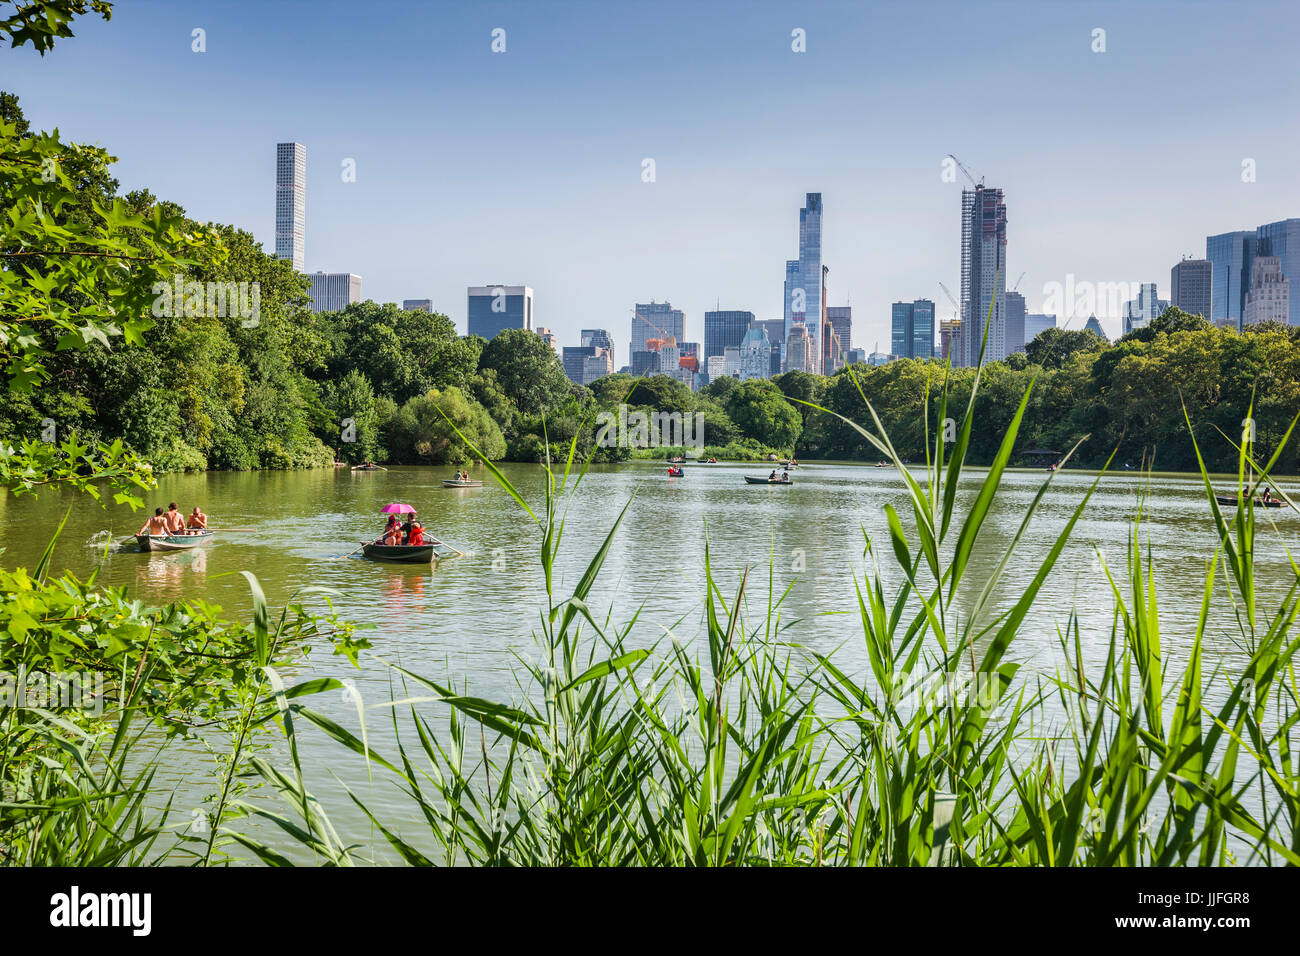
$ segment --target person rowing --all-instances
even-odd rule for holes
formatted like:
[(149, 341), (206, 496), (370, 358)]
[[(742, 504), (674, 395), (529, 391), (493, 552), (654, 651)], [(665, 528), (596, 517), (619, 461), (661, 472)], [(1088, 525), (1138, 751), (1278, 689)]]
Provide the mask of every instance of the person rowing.
[(769, 476), (769, 481), (778, 481), (778, 472), (774, 469)]
[(145, 523), (137, 533), (138, 535), (148, 534), (152, 536), (166, 536), (168, 532), (167, 521), (162, 507), (155, 508), (155, 514), (147, 519)]
[(780, 480), (784, 483), (789, 483), (791, 479), (788, 471), (784, 472)]
[(207, 529), (207, 516), (202, 512), (198, 506), (195, 506), (192, 512), (189, 516), (186, 522), (186, 533), (193, 534), (200, 533)]
[(414, 513), (411, 513), (405, 522), (401, 526), (401, 543), (407, 545), (411, 543), (410, 539), (413, 533), (416, 522)]

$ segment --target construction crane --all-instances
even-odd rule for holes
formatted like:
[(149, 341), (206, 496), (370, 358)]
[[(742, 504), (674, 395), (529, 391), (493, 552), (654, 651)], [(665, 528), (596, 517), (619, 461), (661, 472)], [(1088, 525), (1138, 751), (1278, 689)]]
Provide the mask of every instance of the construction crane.
[(1026, 272), (1022, 272), (1016, 281), (1014, 286), (1012, 287), (1010, 291), (1015, 292), (1017, 291), (1020, 283), (1026, 275)]
[(953, 306), (956, 313), (954, 318), (958, 320), (961, 316), (961, 308), (955, 298), (947, 287), (940, 281), (939, 285)]
[(948, 155), (976, 188), (983, 188), (984, 184), (983, 177), (977, 182), (974, 177), (964, 164), (952, 154)]

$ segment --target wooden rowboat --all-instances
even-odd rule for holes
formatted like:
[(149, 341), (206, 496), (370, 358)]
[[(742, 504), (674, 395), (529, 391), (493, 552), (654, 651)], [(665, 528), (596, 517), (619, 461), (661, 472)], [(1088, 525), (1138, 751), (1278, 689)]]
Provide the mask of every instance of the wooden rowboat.
[(159, 535), (139, 534), (135, 536), (141, 551), (155, 553), (162, 553), (188, 550), (210, 544), (214, 537), (216, 531), (207, 531), (196, 534), (188, 535)]
[[(1279, 500), (1272, 500), (1266, 501), (1257, 498), (1253, 500), (1254, 507), (1269, 507), (1278, 508), (1283, 507), (1285, 503)], [(1235, 506), (1239, 502), (1236, 496), (1222, 496), (1216, 495), (1216, 501), (1221, 504)]]
[(386, 545), (370, 543), (363, 546), (362, 552), (365, 557), (375, 560), (408, 563), (432, 563), (435, 555), (435, 544), (415, 545)]
[(455, 480), (443, 479), (442, 482), (443, 487), (450, 488), (471, 488), (483, 486), (483, 480)]
[(744, 480), (750, 484), (792, 485), (794, 483), (792, 479), (788, 480), (761, 478), (757, 478), (748, 476), (744, 476)]

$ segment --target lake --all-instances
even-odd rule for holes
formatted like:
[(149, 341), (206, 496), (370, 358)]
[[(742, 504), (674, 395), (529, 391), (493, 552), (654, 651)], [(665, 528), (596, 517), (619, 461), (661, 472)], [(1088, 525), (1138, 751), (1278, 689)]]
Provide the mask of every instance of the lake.
[[(540, 536), (527, 513), (479, 467), (480, 489), (443, 489), (452, 468), (397, 467), (378, 472), (326, 471), (167, 475), (146, 499), (149, 511), (174, 499), (185, 513), (198, 503), (216, 527), (254, 527), (255, 531), (220, 535), (210, 549), (179, 554), (103, 553), (105, 538), (135, 533), (144, 517), (124, 507), (103, 511), (85, 499), (46, 494), (37, 500), (0, 497), (0, 535), (6, 567), (34, 566), (66, 507), (73, 507), (54, 555), (53, 572), (98, 573), (100, 583), (129, 586), (133, 595), (152, 605), (197, 596), (224, 606), (228, 616), (247, 621), (252, 604), (240, 570), (255, 573), (275, 609), (309, 584), (335, 589), (334, 606), (344, 618), (376, 625), (358, 671), (323, 646), (291, 669), (290, 682), (318, 674), (350, 678), (367, 703), (391, 700), (390, 671), (374, 659), (381, 656), (431, 678), (465, 684), (479, 697), (518, 699), (518, 658), (537, 654), (531, 636), (545, 595), (537, 555)], [(750, 486), (741, 476), (767, 474), (770, 465), (686, 465), (686, 477), (669, 479), (662, 464), (636, 463), (591, 467), (571, 501), (557, 567), (556, 593), (566, 597), (625, 505), (631, 504), (588, 603), (599, 619), (611, 608), (618, 624), (643, 608), (631, 644), (641, 647), (663, 640), (667, 628), (701, 654), (705, 539), (719, 586), (730, 601), (745, 567), (752, 569), (746, 594), (752, 623), (762, 622), (771, 565), (777, 597), (794, 581), (783, 611), (787, 638), (820, 653), (834, 653), (841, 669), (860, 675), (866, 671), (853, 579), (864, 568), (864, 529), (875, 541), (877, 558), (895, 583), (883, 506), (891, 502), (910, 526), (910, 508), (902, 479), (894, 470), (844, 463), (806, 463), (795, 472), (792, 487)], [(1135, 505), (1146, 488), (1142, 537), (1156, 563), (1167, 674), (1182, 668), (1193, 637), (1209, 558), (1217, 539), (1199, 476), (1105, 476), (1009, 653), (1030, 673), (1053, 674), (1062, 661), (1057, 630), (1077, 610), (1087, 661), (1097, 667), (1105, 657), (1114, 604), (1095, 549), (1100, 549), (1121, 585)], [(996, 610), (1014, 604), (1095, 475), (1068, 471), (1057, 475), (995, 593)], [(429, 568), (372, 562), (347, 553), (382, 530), (381, 506), (395, 500), (417, 508), (428, 532), (469, 553)], [(955, 609), (961, 614), (1011, 540), (1046, 472), (1008, 473), (988, 522)], [(342, 793), (332, 775), (363, 791), (368, 785), (363, 762), (312, 729), (304, 755), (315, 788), (348, 838), (369, 843), (368, 825)], [(1294, 579), (1283, 547), (1300, 550), (1300, 522), (1291, 512), (1261, 510), (1256, 560), (1262, 618)], [(182, 818), (213, 784), (215, 764), (199, 745), (182, 745), (167, 770)], [(1234, 671), (1244, 659), (1221, 579), (1215, 595), (1220, 612), (1206, 640), (1206, 674), (1219, 665)], [(538, 513), (545, 493), (541, 466), (509, 464), (501, 468)], [(358, 717), (343, 693), (321, 694), (310, 703), (357, 733)], [(372, 791), (374, 804), (415, 825), (413, 806), (390, 794)], [(961, 515), (983, 473), (971, 472), (963, 482), (957, 511)]]

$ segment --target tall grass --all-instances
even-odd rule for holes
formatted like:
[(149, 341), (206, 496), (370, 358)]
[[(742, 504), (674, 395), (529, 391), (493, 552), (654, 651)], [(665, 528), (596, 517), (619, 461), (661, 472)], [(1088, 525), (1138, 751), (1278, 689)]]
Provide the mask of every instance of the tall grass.
[[(1240, 506), (1225, 519), (1201, 464), (1218, 540), (1207, 541), (1203, 597), (1190, 655), (1175, 669), (1162, 650), (1159, 597), (1137, 510), (1124, 568), (1102, 565), (1115, 607), (1105, 664), (1088, 668), (1074, 615), (1059, 630), (1066, 665), (1052, 681), (1024, 681), (1008, 652), (1102, 476), (1084, 491), (1026, 586), (1008, 608), (991, 599), (1054, 479), (1045, 477), (1004, 552), (985, 576), (973, 577), (971, 559), (993, 507), (1028, 399), (1026, 393), (989, 470), (959, 494), (976, 401), (973, 391), (951, 450), (937, 429), (921, 478), (904, 467), (866, 397), (874, 431), (855, 426), (896, 468), (908, 491), (908, 522), (887, 504), (888, 541), (866, 540), (866, 568), (854, 581), (867, 677), (851, 677), (833, 658), (800, 648), (769, 568), (765, 590), (746, 569), (734, 593), (722, 593), (708, 546), (700, 588), (704, 639), (688, 647), (671, 634), (644, 645), (636, 612), (622, 625), (588, 605), (627, 506), (571, 591), (556, 590), (556, 558), (584, 472), (574, 468), (574, 445), (561, 465), (545, 464), (545, 496), (537, 510), (494, 468), (496, 478), (536, 525), (546, 598), (535, 634), (539, 661), (521, 664), (519, 701), (489, 700), (393, 665), (397, 680), (439, 707), (408, 698), (390, 709), (396, 752), (387, 756), (307, 706), (312, 684), (275, 692), (279, 718), (290, 743), (290, 771), (259, 762), (257, 771), (284, 796), (290, 814), (272, 817), (293, 842), (320, 861), (339, 866), (369, 855), (345, 844), (303, 784), (298, 738), (308, 721), (397, 782), (420, 825), (384, 819), (351, 794), (396, 857), (413, 865), (1159, 865), (1240, 862), (1300, 864), (1300, 793), (1292, 739), (1298, 715), (1294, 666), (1300, 571), (1275, 610), (1259, 610), (1253, 575), (1256, 521), (1251, 495), (1277, 461), (1255, 462), (1248, 441), (1240, 444)], [(1202, 639), (1215, 622), (1214, 588), (1226, 588), (1247, 660), (1240, 673), (1203, 674)], [(241, 834), (240, 840), (268, 863), (288, 862), (273, 848)], [(1228, 690), (1221, 705), (1206, 705), (1208, 681)]]

